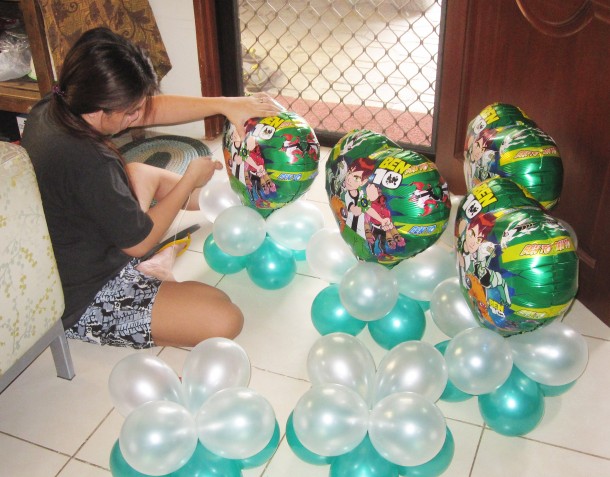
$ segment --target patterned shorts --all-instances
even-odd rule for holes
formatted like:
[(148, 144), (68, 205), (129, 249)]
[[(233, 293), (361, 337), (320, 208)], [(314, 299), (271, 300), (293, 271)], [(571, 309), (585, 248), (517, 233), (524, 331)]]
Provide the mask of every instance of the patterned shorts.
[(140, 259), (133, 259), (97, 293), (93, 301), (75, 325), (66, 330), (66, 337), (103, 345), (130, 347), (137, 349), (149, 348), (155, 346), (151, 334), (151, 318), (152, 308), (162, 280), (143, 274), (135, 268), (139, 264)]

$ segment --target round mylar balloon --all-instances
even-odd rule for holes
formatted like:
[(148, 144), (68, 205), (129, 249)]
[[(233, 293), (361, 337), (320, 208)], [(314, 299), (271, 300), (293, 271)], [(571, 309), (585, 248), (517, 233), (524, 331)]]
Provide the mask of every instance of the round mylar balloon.
[(551, 137), (541, 130), (535, 127), (524, 125), (514, 125), (492, 129), (484, 129), (476, 138), (465, 153), (466, 184), (469, 189), (486, 179), (498, 176), (509, 178), (524, 187), (545, 209), (550, 209), (557, 204), (561, 193), (563, 178), (563, 166), (557, 145)]
[(240, 196), (243, 204), (255, 209), (265, 218), (275, 210), (295, 200), (309, 189), (318, 172), (320, 145), (313, 130), (303, 118), (292, 112), (282, 111), (271, 117), (250, 119), (246, 124), (246, 134), (242, 141), (237, 133), (235, 126), (228, 121), (225, 126), (223, 145), (224, 155), (232, 189)]
[(391, 266), (426, 249), (438, 239), (446, 226), (451, 206), (447, 185), (439, 173), (434, 163), (419, 153), (402, 149), (382, 135), (365, 130), (355, 130), (343, 137), (333, 148), (326, 166), (326, 188), (330, 205), (343, 238), (360, 259)]
[(466, 134), (465, 150), (468, 152), (472, 144), (481, 133), (487, 129), (495, 129), (501, 127), (517, 125), (527, 125), (535, 127), (535, 122), (522, 110), (518, 107), (510, 104), (496, 102), (487, 106), (469, 123)]
[(578, 283), (578, 260), (571, 235), (558, 221), (545, 213), (522, 188), (510, 180), (500, 177), (486, 180), (472, 189), (460, 204), (456, 221), (456, 234), (458, 238), (457, 255), (461, 287), (464, 295), (479, 323), (505, 336), (533, 330), (565, 314), (576, 295)]

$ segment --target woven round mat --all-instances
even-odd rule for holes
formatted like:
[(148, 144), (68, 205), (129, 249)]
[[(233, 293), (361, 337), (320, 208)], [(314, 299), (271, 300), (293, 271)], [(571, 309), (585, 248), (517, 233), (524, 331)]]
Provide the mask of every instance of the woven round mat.
[(161, 135), (148, 138), (140, 139), (126, 144), (120, 147), (120, 151), (125, 159), (126, 163), (135, 162), (140, 162), (172, 171), (182, 175), (185, 171), (191, 160), (200, 156), (210, 156), (211, 152), (208, 146), (196, 139), (182, 136), (168, 135)]

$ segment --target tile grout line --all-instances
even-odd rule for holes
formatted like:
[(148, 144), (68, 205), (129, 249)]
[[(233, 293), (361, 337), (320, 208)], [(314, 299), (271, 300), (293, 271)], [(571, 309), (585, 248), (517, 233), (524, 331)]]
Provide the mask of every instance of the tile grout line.
[(100, 467), (99, 465), (92, 463), (76, 457), (76, 456), (80, 451), (87, 443), (92, 436), (96, 433), (101, 426), (108, 418), (114, 409), (113, 406), (104, 417), (100, 421), (95, 427), (92, 431), (84, 440), (81, 444), (55, 476), (55, 477), (59, 477), (63, 471), (72, 460), (76, 460), (80, 462), (88, 464), (105, 470), (109, 470), (109, 468)]
[(472, 461), (471, 467), (469, 473), (469, 477), (472, 477), (474, 471), (474, 467), (477, 459), (481, 444), (484, 432), (485, 432), (485, 427), (483, 424), (481, 431), (474, 454)]

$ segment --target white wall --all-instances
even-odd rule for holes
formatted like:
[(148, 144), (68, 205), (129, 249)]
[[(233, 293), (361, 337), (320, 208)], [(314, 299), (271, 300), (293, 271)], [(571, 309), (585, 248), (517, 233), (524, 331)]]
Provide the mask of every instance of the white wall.
[[(191, 0), (149, 0), (152, 9), (171, 62), (173, 67), (162, 80), (160, 85), (162, 93), (196, 96), (201, 96), (201, 85), (199, 72), (193, 4)], [(153, 131), (162, 133), (182, 135), (201, 139), (204, 135), (204, 124), (202, 120), (194, 123), (153, 129)]]

